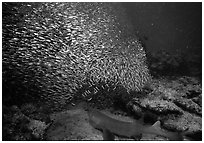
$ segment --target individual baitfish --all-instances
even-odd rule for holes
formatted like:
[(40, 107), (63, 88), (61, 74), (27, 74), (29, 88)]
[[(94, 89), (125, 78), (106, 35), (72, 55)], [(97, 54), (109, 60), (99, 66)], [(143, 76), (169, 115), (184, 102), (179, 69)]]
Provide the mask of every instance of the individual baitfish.
[(142, 134), (151, 134), (158, 135), (166, 137), (170, 140), (178, 141), (179, 140), (183, 140), (183, 137), (184, 133), (170, 132), (171, 131), (162, 130), (160, 125), (160, 121), (158, 121), (152, 125), (144, 125), (139, 121), (135, 120), (134, 122), (128, 122), (122, 121), (112, 118), (97, 110), (93, 109), (93, 110), (88, 111), (89, 121), (90, 124), (95, 128), (103, 131), (103, 139), (106, 140), (114, 140), (114, 135), (124, 137), (137, 139), (142, 137)]

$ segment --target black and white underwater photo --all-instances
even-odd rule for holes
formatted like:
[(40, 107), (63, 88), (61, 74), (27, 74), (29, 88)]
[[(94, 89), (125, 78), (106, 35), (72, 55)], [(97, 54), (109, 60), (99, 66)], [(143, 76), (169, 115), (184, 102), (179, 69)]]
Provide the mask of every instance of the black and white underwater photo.
[(103, 141), (202, 141), (202, 2), (2, 2), (2, 141), (83, 141), (88, 140)]

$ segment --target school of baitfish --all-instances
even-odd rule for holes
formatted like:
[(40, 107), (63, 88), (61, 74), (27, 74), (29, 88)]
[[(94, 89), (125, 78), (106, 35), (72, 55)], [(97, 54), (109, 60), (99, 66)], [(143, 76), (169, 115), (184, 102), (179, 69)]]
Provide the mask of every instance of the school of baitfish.
[[(151, 79), (146, 62), (146, 54), (141, 44), (135, 35), (133, 29), (127, 19), (124, 11), (119, 4), (113, 3), (70, 3), (25, 3), (18, 7), (14, 7), (17, 12), (11, 16), (3, 16), (3, 34), (2, 47), (3, 83), (9, 90), (11, 86), (14, 90), (13, 93), (20, 98), (23, 94), (36, 96), (39, 95), (48, 102), (56, 104), (63, 104), (69, 101), (75, 96), (81, 96), (89, 98), (89, 96), (96, 94), (102, 90), (117, 90), (118, 85), (124, 87), (128, 92), (133, 91), (138, 91)], [(12, 22), (12, 19), (16, 19), (20, 16), (18, 20)], [(9, 18), (11, 19), (7, 22)]]

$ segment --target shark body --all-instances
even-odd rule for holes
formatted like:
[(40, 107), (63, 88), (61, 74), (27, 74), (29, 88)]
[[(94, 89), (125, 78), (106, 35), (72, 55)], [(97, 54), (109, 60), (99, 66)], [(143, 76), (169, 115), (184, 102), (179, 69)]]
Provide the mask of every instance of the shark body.
[(133, 122), (126, 122), (115, 119), (99, 111), (94, 109), (94, 110), (89, 111), (88, 116), (89, 114), (89, 121), (91, 125), (95, 128), (103, 131), (103, 139), (106, 140), (114, 140), (114, 135), (121, 136), (121, 137), (134, 138), (142, 137), (142, 134), (153, 134), (163, 136), (169, 138), (169, 140), (183, 140), (183, 136), (181, 133), (166, 131), (167, 130), (162, 130), (160, 126), (160, 121), (158, 121), (153, 125), (144, 125), (140, 122), (136, 120)]

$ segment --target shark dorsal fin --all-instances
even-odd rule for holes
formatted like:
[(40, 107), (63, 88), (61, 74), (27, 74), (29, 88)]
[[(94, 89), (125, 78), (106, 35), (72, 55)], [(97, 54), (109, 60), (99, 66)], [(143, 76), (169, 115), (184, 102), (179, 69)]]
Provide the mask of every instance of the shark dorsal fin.
[(161, 126), (161, 122), (159, 121), (155, 122), (153, 125), (153, 127), (158, 128), (162, 127)]

